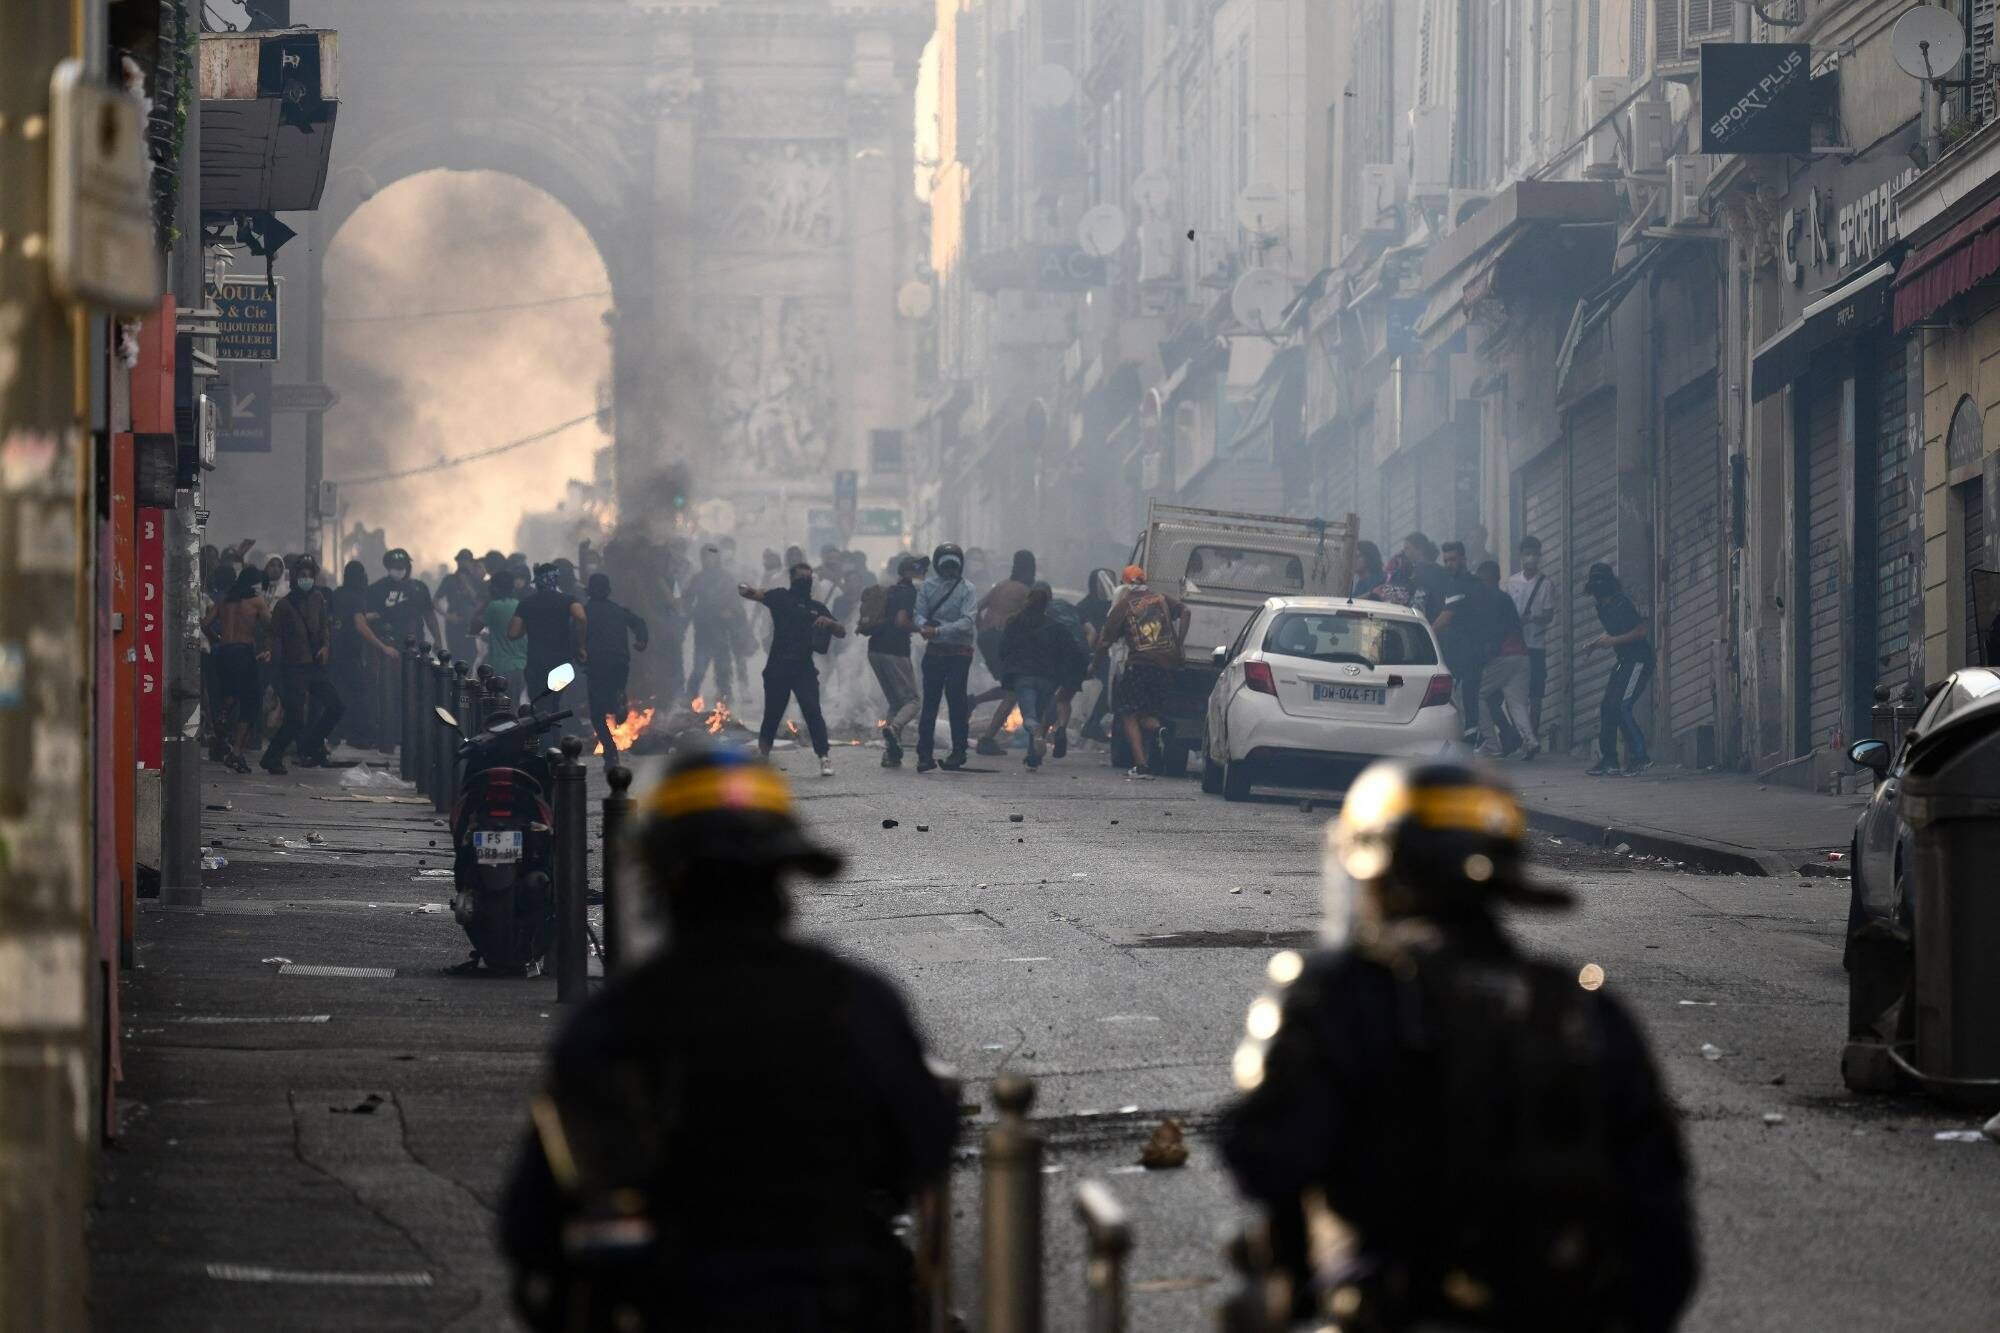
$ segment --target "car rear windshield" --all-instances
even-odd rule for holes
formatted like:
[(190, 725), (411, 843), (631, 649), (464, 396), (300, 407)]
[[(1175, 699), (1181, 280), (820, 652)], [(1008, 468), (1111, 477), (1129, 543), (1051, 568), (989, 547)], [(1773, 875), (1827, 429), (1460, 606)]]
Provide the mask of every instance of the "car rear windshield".
[(1189, 554), (1185, 575), (1188, 582), (1198, 587), (1203, 584), (1275, 594), (1296, 593), (1305, 591), (1305, 572), (1302, 560), (1297, 556), (1279, 552), (1216, 546), (1197, 546)]
[(1366, 612), (1345, 610), (1320, 612), (1285, 612), (1275, 617), (1266, 632), (1262, 647), (1263, 652), (1326, 662), (1351, 662), (1377, 666), (1432, 666), (1438, 663), (1434, 642), (1426, 628), (1414, 620), (1382, 616)]

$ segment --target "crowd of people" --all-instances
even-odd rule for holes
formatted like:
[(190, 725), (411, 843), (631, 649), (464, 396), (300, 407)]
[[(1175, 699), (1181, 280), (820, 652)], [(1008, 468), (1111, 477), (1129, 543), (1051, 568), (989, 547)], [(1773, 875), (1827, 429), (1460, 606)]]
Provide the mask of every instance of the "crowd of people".
[[(768, 755), (794, 707), (824, 775), (832, 775), (830, 704), (838, 727), (879, 731), (883, 767), (902, 767), (913, 726), (917, 771), (952, 770), (1020, 744), (1028, 770), (1068, 754), (1078, 701), (1093, 681), (1100, 687), (1075, 736), (1103, 744), (1112, 700), (1135, 778), (1154, 771), (1171, 670), (1181, 662), (1189, 614), (1138, 567), (1090, 570), (1082, 595), (1067, 599), (1041, 578), (1033, 551), (1017, 551), (999, 579), (979, 548), (895, 553), (877, 570), (863, 553), (827, 544), (815, 564), (800, 546), (764, 550), (758, 567), (746, 567), (731, 537), (705, 542), (678, 536), (661, 543), (621, 538), (532, 566), (524, 554), (462, 550), (434, 586), (414, 574), (407, 550), (387, 548), (377, 578), (358, 559), (346, 562), (337, 585), (323, 578), (312, 555), (251, 557), (252, 542), (203, 551), (211, 757), (247, 773), (254, 740), (265, 772), (326, 763), (338, 738), (361, 748), (393, 748), (399, 654), (413, 640), (493, 668), (522, 702), (563, 662), (579, 668), (586, 720), (607, 766), (619, 758), (616, 731), (637, 699), (656, 705), (724, 709), (762, 697), (757, 744)], [(1430, 619), (1456, 686), (1468, 743), (1488, 757), (1536, 758), (1542, 747), (1549, 636), (1564, 594), (1542, 569), (1538, 538), (1523, 537), (1511, 576), (1487, 551), (1483, 528), (1441, 545), (1414, 531), (1387, 560), (1374, 542), (1357, 542), (1353, 596), (1413, 607)], [(1584, 647), (1616, 654), (1601, 706), (1597, 775), (1639, 772), (1652, 764), (1635, 709), (1649, 688), (1655, 661), (1645, 622), (1609, 565), (1593, 564), (1584, 578), (1604, 631)], [(1111, 688), (1111, 649), (1124, 647), (1117, 689)], [(976, 741), (972, 714), (993, 706)], [(949, 749), (936, 754), (941, 712)]]
[[(1411, 532), (1387, 562), (1375, 542), (1358, 541), (1353, 596), (1412, 607), (1430, 619), (1456, 686), (1468, 742), (1488, 757), (1536, 758), (1542, 747), (1548, 640), (1564, 591), (1541, 568), (1542, 545), (1532, 533), (1519, 541), (1515, 572), (1503, 579), (1500, 563), (1486, 551), (1487, 532), (1482, 526), (1463, 539), (1436, 544), (1422, 532)], [(1609, 564), (1591, 564), (1582, 585), (1594, 602), (1602, 633), (1584, 643), (1585, 652), (1612, 651), (1616, 657), (1600, 706), (1598, 759), (1588, 771), (1594, 776), (1640, 773), (1653, 764), (1635, 710), (1649, 688), (1656, 661), (1646, 624)]]

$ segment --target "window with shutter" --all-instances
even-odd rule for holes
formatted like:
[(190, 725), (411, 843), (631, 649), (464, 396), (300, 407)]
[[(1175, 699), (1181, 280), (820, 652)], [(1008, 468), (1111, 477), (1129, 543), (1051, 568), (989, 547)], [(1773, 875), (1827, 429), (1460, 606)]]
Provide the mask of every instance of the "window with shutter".
[(1995, 31), (1996, 0), (1970, 0), (1967, 9), (1969, 101), (1972, 123), (1981, 124), (1993, 119), (1995, 107), (1993, 52)]
[(1689, 55), (1682, 47), (1682, 0), (1654, 0), (1655, 68), (1671, 68), (1685, 63)]
[(1702, 41), (1726, 39), (1733, 33), (1734, 0), (1683, 0), (1685, 11), (1684, 44), (1689, 46)]

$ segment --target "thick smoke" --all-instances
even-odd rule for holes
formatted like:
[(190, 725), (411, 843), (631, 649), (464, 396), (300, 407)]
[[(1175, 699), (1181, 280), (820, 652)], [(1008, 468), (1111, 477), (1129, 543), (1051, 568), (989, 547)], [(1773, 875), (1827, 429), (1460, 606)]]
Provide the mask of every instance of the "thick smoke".
[[(608, 278), (603, 263), (583, 227), (554, 199), (513, 177), (491, 172), (431, 172), (397, 183), (363, 206), (341, 230), (329, 252), (327, 275), (327, 374), (340, 397), (327, 419), (326, 477), (339, 481), (398, 471), (489, 448), (593, 412), (610, 377)], [(497, 457), (389, 483), (342, 486), (346, 527), (385, 528), (389, 544), (409, 547), (421, 568), (446, 562), (458, 547), (514, 549), (523, 514), (549, 508), (571, 479), (591, 479), (594, 452), (609, 442), (595, 423), (587, 421), (558, 435)]]

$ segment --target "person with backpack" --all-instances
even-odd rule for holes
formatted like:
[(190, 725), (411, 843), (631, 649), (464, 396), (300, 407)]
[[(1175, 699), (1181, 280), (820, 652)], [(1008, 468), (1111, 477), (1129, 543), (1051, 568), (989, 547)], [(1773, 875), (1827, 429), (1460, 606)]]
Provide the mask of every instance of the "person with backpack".
[(1129, 647), (1129, 655), (1115, 682), (1114, 707), (1130, 747), (1133, 761), (1127, 777), (1148, 779), (1154, 773), (1153, 748), (1169, 705), (1173, 672), (1183, 664), (1183, 645), (1192, 615), (1180, 601), (1147, 585), (1145, 569), (1135, 564), (1124, 569), (1125, 593), (1110, 612), (1093, 656), (1093, 666), (1101, 665), (1113, 645), (1123, 640)]
[(1048, 618), (1063, 629), (1073, 644), (1072, 669), (1058, 681), (1052, 699), (1043, 706), (1043, 715), (1040, 721), (1049, 741), (1049, 755), (1060, 760), (1066, 755), (1073, 700), (1082, 689), (1088, 677), (1094, 643), (1093, 627), (1088, 623), (1081, 608), (1053, 596), (1048, 607)]
[[(1501, 906), (1566, 908), (1571, 895), (1531, 884), (1525, 866), (1525, 818), (1515, 796), (1475, 768), (1449, 761), (1382, 761), (1356, 779), (1327, 838), (1322, 951), (1277, 954), (1267, 971), (1277, 989), (1254, 1002), (1231, 1071), (1242, 1097), (1224, 1113), (1220, 1152), (1239, 1189), (1268, 1215), (1276, 1265), (1289, 1280), (1294, 1316), (1348, 1329), (1671, 1330), (1694, 1290), (1699, 1265), (1684, 1149), (1674, 1114), (1642, 1035), (1594, 966), (1578, 971), (1523, 955), (1501, 924)], [(1338, 1247), (1307, 1240), (1338, 1236)]]
[(1079, 649), (1069, 630), (1049, 614), (1053, 590), (1045, 583), (1035, 583), (1021, 611), (1007, 622), (997, 654), (1002, 672), (1002, 684), (1016, 698), (1030, 745), (1024, 762), (1031, 771), (1041, 767), (1046, 713), (1051, 710), (1056, 692), (1078, 669)]
[(901, 767), (903, 756), (901, 732), (918, 711), (921, 701), (910, 651), (917, 594), (916, 579), (923, 565), (917, 558), (905, 556), (897, 566), (897, 582), (886, 587), (879, 584), (867, 588), (862, 595), (856, 630), (867, 639), (868, 662), (883, 692), (885, 703), (884, 719), (880, 729), (884, 740), (883, 768)]

